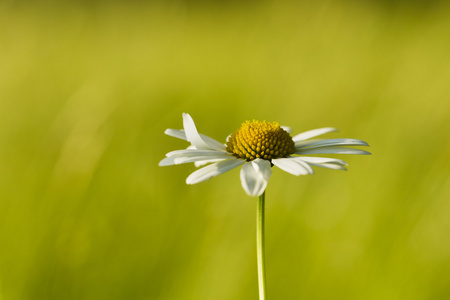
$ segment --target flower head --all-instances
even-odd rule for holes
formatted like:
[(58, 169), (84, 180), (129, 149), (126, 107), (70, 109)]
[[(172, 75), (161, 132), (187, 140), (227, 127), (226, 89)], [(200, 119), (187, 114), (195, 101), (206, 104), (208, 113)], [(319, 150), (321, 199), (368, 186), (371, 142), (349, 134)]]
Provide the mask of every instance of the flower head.
[(183, 113), (183, 119), (184, 130), (167, 129), (165, 133), (170, 136), (186, 140), (192, 144), (186, 149), (169, 152), (159, 165), (164, 166), (193, 162), (199, 167), (206, 164), (210, 164), (190, 174), (186, 180), (186, 184), (195, 184), (209, 179), (242, 165), (240, 176), (242, 185), (247, 194), (251, 196), (260, 196), (265, 190), (272, 172), (273, 165), (293, 175), (305, 175), (314, 173), (312, 166), (340, 170), (346, 170), (347, 163), (340, 159), (305, 156), (311, 154), (371, 154), (363, 150), (344, 147), (348, 146), (369, 146), (366, 142), (354, 139), (310, 139), (320, 135), (338, 130), (330, 127), (311, 130), (291, 137), (289, 133), (290, 129), (286, 127), (281, 127), (278, 123), (262, 122), (254, 120), (243, 123), (241, 127), (228, 137), (225, 145), (207, 136), (198, 133), (194, 122), (189, 114)]
[(277, 122), (269, 123), (264, 121), (260, 122), (255, 120), (251, 122), (248, 121), (242, 124), (242, 126), (228, 138), (226, 145), (226, 151), (240, 158), (250, 161), (259, 158), (269, 160), (276, 158), (284, 157), (295, 152), (295, 144), (288, 132), (279, 126)]

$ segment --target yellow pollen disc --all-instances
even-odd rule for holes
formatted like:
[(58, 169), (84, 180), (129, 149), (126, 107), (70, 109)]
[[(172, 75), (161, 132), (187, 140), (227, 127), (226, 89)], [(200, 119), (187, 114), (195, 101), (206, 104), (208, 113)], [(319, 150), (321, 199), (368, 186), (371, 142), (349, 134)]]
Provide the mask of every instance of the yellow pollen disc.
[(288, 132), (281, 128), (277, 122), (262, 122), (254, 120), (252, 122), (247, 121), (236, 131), (228, 138), (226, 150), (236, 156), (249, 161), (259, 158), (269, 160), (276, 158), (286, 157), (290, 154), (294, 153), (295, 149), (295, 144)]

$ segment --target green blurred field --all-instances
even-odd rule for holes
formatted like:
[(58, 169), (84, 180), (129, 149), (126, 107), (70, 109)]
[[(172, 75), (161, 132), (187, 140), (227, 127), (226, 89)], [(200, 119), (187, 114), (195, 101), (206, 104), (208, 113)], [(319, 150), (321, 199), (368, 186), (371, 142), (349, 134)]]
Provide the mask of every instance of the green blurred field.
[(133, 2), (40, 2), (1, 1), (0, 6), (0, 300), (102, 299), (215, 300), (257, 299), (255, 236), (256, 199), (248, 197), (240, 186), (238, 169), (195, 186), (186, 186), (185, 179), (195, 168), (192, 164), (161, 168), (157, 165), (167, 152), (186, 147), (185, 142), (163, 135), (165, 128), (182, 128), (181, 112), (190, 112), (201, 132), (223, 141), (246, 119), (265, 119), (293, 127), (294, 133), (332, 125), (341, 131), (326, 137), (347, 137), (368, 140), (373, 156), (340, 156), (350, 164), (348, 172), (319, 169), (313, 177), (295, 177), (276, 169), (267, 190), (267, 274), (269, 299), (450, 299), (450, 6), (438, 2), (426, 5), (416, 2), (313, 1), (309, 2), (276, 1), (237, 3), (189, 1)]

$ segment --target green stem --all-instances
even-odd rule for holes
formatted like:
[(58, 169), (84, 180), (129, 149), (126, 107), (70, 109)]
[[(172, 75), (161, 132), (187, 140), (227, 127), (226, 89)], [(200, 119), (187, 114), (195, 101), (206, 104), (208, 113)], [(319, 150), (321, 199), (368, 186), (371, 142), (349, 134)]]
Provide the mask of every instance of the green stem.
[(258, 274), (259, 296), (259, 300), (267, 300), (266, 295), (266, 281), (265, 260), (265, 240), (264, 236), (265, 228), (265, 214), (264, 210), (265, 200), (265, 191), (259, 198), (257, 204), (257, 258)]

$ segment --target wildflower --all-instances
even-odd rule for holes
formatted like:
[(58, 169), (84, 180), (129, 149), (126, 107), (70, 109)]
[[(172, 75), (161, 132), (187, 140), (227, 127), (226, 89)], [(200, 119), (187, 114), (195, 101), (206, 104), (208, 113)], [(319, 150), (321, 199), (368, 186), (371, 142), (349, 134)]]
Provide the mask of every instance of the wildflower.
[(272, 173), (272, 167), (275, 166), (293, 175), (303, 175), (314, 174), (312, 167), (320, 167), (338, 170), (346, 170), (347, 163), (340, 159), (304, 156), (314, 154), (371, 154), (363, 150), (345, 147), (346, 146), (369, 146), (366, 142), (355, 139), (311, 139), (326, 133), (337, 131), (335, 128), (329, 127), (307, 131), (290, 137), (290, 128), (281, 126), (275, 122), (262, 122), (254, 120), (243, 123), (241, 127), (228, 137), (225, 145), (205, 135), (198, 133), (194, 122), (189, 114), (183, 113), (183, 124), (184, 130), (167, 129), (164, 134), (188, 141), (192, 144), (186, 149), (169, 152), (164, 159), (160, 161), (159, 166), (166, 166), (194, 162), (197, 167), (212, 163), (188, 175), (186, 184), (195, 184), (210, 179), (242, 165), (240, 175), (242, 186), (247, 194), (251, 196), (261, 196), (264, 192)]
[(345, 146), (369, 146), (366, 142), (354, 139), (311, 139), (337, 129), (329, 127), (311, 130), (291, 137), (289, 127), (282, 127), (276, 122), (247, 121), (237, 130), (227, 138), (226, 145), (198, 132), (193, 120), (189, 114), (183, 113), (183, 120), (184, 130), (167, 129), (165, 133), (170, 136), (186, 140), (192, 144), (186, 149), (169, 152), (159, 165), (164, 166), (193, 162), (197, 167), (210, 164), (190, 174), (186, 180), (186, 184), (194, 184), (207, 180), (242, 165), (240, 176), (242, 185), (247, 194), (251, 196), (258, 196), (257, 207), (257, 256), (259, 299), (266, 300), (265, 244), (264, 240), (265, 232), (265, 191), (274, 165), (287, 172), (294, 175), (305, 175), (314, 173), (312, 166), (340, 170), (346, 170), (347, 163), (340, 159), (304, 156), (314, 154), (371, 154), (366, 151)]

